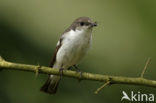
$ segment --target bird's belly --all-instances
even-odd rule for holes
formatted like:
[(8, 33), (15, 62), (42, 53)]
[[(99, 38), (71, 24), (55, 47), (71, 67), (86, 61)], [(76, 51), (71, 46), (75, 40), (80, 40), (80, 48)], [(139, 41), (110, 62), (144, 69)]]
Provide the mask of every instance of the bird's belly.
[(69, 53), (70, 53), (68, 57), (69, 57), (68, 62), (70, 65), (71, 66), (78, 63), (84, 56), (87, 52), (88, 50), (88, 44), (78, 44), (76, 45), (71, 48)]
[(79, 63), (79, 62), (84, 56), (87, 52), (90, 46), (90, 39), (86, 38), (81, 38), (83, 39), (79, 38), (81, 39), (75, 39), (69, 40), (65, 43), (67, 44), (62, 45), (62, 46), (58, 52), (59, 57), (56, 59), (61, 62), (62, 62), (62, 66), (64, 66), (61, 68), (69, 68), (69, 67), (74, 65), (78, 63)]

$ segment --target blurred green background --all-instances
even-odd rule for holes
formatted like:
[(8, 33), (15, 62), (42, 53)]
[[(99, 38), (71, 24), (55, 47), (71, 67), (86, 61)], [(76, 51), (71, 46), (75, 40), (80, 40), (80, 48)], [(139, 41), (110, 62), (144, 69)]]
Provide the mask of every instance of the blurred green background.
[[(9, 61), (21, 63), (48, 66), (50, 61), (58, 39), (62, 32), (78, 17), (83, 16), (87, 16), (98, 22), (98, 27), (95, 28), (93, 34), (93, 45), (87, 56), (82, 61), (78, 67), (83, 71), (88, 72), (104, 74), (136, 77), (139, 76), (143, 68), (148, 57), (152, 57), (152, 60), (145, 75), (146, 78), (156, 80), (156, 29), (156, 0), (0, 0), (0, 55), (5, 59)], [(64, 77), (59, 86), (59, 89), (56, 95), (48, 95), (39, 91), (40, 88), (47, 78), (47, 75), (41, 74), (36, 78), (34, 73), (18, 71), (12, 71), (4, 70), (0, 72), (0, 103), (96, 103), (120, 103), (123, 90), (129, 93), (133, 91), (137, 93), (139, 91), (142, 93), (152, 93), (156, 95), (156, 89), (147, 87), (123, 85), (113, 85), (109, 87), (105, 87), (97, 96), (93, 92), (104, 83), (92, 81), (83, 81), (79, 83), (77, 80)]]

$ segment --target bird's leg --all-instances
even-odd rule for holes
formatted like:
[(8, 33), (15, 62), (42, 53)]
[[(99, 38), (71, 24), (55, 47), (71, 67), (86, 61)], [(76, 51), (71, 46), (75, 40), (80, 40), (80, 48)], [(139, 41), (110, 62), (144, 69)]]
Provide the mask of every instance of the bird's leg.
[(79, 72), (80, 72), (80, 69), (75, 65), (73, 65), (74, 68)]
[(80, 78), (77, 80), (80, 82), (82, 77), (82, 73), (79, 68), (75, 65), (72, 66), (78, 71), (76, 72), (80, 72)]
[(60, 78), (62, 79), (63, 72), (64, 68), (60, 68), (59, 70)]
[(74, 66), (74, 69), (78, 72), (80, 72), (80, 69), (75, 65), (72, 66), (68, 68), (68, 70), (72, 70)]
[(72, 70), (72, 66), (68, 68), (68, 70)]

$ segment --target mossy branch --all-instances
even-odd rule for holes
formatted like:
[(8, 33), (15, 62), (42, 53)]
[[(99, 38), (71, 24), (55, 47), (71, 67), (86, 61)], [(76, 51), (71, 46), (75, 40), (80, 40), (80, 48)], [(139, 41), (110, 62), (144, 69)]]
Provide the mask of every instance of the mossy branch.
[[(143, 86), (152, 87), (156, 88), (156, 82), (155, 80), (151, 80), (143, 78), (143, 74), (141, 77), (130, 77), (114, 76), (106, 75), (91, 73), (87, 73), (85, 72), (81, 74), (82, 73), (74, 71), (68, 70), (64, 70), (62, 75), (68, 77), (75, 78), (79, 79), (80, 78), (83, 80), (88, 80), (104, 82), (111, 84), (109, 85), (116, 84), (121, 84), (134, 85), (138, 85)], [(35, 74), (42, 73), (47, 74), (60, 75), (59, 69), (56, 69), (48, 67), (36, 65), (31, 65), (15, 63), (6, 61), (0, 57), (0, 69), (7, 70), (18, 70), (23, 71), (34, 72)], [(102, 87), (104, 87), (103, 85)]]

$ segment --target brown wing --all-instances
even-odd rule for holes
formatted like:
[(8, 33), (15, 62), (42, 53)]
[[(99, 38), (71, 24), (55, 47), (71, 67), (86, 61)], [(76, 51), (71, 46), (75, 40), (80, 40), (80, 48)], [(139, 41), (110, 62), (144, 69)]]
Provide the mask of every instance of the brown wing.
[(68, 33), (71, 29), (74, 30), (75, 30), (76, 26), (74, 22), (73, 24), (70, 24), (72, 25), (63, 32), (59, 41), (59, 45), (57, 45), (55, 51), (53, 55), (53, 57), (50, 63), (49, 67), (53, 67), (53, 66), (56, 61), (56, 56), (58, 51), (62, 44), (63, 36), (67, 31)]
[(59, 49), (61, 47), (63, 38), (60, 38), (59, 43), (56, 47), (55, 51), (53, 55), (53, 57), (50, 63), (49, 67), (53, 67), (53, 66), (56, 61), (56, 56)]

